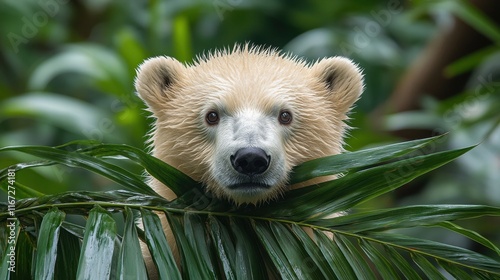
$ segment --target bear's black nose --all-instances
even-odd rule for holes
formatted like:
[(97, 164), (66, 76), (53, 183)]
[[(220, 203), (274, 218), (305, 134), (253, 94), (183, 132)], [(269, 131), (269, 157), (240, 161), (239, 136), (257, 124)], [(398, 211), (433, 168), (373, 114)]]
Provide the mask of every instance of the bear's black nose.
[(240, 148), (235, 154), (230, 157), (231, 162), (234, 169), (241, 173), (249, 176), (254, 175), (260, 174), (267, 170), (269, 166), (270, 158), (263, 149), (258, 148), (254, 147)]

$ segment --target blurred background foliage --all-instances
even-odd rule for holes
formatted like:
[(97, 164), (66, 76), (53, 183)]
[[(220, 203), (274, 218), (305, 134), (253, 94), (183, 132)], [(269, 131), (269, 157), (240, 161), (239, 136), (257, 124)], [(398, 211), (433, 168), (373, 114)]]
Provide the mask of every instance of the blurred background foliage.
[[(23, 144), (53, 146), (79, 139), (110, 143), (121, 143), (143, 148), (150, 121), (142, 103), (135, 94), (133, 85), (136, 67), (146, 58), (159, 55), (172, 56), (189, 63), (196, 55), (216, 48), (231, 47), (236, 43), (250, 42), (280, 48), (312, 61), (325, 56), (342, 55), (351, 58), (364, 69), (366, 89), (353, 114), (351, 122), (354, 128), (347, 140), (347, 150), (356, 150), (366, 147), (449, 132), (445, 147), (457, 148), (482, 142), (478, 147), (452, 164), (440, 169), (399, 191), (378, 200), (378, 204), (365, 207), (384, 207), (409, 204), (460, 203), (500, 205), (500, 46), (499, 8), (496, 0), (468, 1), (432, 1), (364, 0), (360, 1), (208, 0), (133, 1), (1, 0), (0, 5), (0, 147)], [(17, 181), (34, 188), (41, 193), (50, 194), (71, 190), (103, 190), (117, 187), (102, 178), (77, 170), (54, 166), (27, 170), (17, 174)], [(499, 221), (481, 221), (475, 227), (494, 241), (500, 242)], [(1, 168), (32, 159), (18, 153), (1, 153)], [(427, 74), (441, 82), (437, 92), (410, 86), (412, 80), (427, 86), (427, 81), (418, 76)], [(432, 65), (436, 61), (458, 50), (462, 51), (442, 65)], [(405, 86), (418, 91), (416, 97), (404, 99)], [(464, 37), (457, 42), (447, 38), (447, 33), (454, 32)], [(456, 27), (459, 23), (467, 27), (464, 31)], [(459, 237), (453, 241), (464, 247)]]

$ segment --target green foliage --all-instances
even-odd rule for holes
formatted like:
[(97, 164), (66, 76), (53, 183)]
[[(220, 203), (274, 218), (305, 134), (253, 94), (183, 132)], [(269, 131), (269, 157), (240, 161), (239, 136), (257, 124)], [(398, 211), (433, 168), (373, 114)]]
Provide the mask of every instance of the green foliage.
[[(55, 276), (61, 279), (72, 279), (77, 272), (85, 229), (70, 216), (86, 217), (96, 204), (103, 204), (98, 216), (109, 222), (108, 232), (116, 232), (114, 242), (110, 275), (116, 276), (123, 239), (122, 222), (128, 225), (127, 238), (134, 238), (128, 206), (136, 216), (141, 213), (147, 226), (144, 234), (157, 265), (173, 269), (173, 260), (167, 251), (154, 210), (168, 208), (169, 218), (187, 233), (200, 235), (197, 217), (184, 217), (183, 207), (219, 211), (233, 209), (204, 194), (198, 184), (134, 147), (142, 147), (149, 127), (142, 104), (134, 94), (133, 81), (136, 68), (146, 57), (165, 54), (189, 62), (198, 53), (247, 41), (279, 47), (312, 61), (322, 56), (341, 55), (350, 57), (364, 69), (366, 89), (349, 123), (358, 129), (352, 130), (346, 147), (352, 150), (397, 142), (391, 136), (373, 130), (369, 122), (371, 110), (383, 102), (440, 24), (455, 15), (493, 41), (492, 45), (460, 59), (446, 68), (445, 75), (452, 76), (473, 71), (465, 92), (448, 100), (440, 101), (429, 98), (422, 101), (424, 110), (389, 116), (387, 129), (424, 128), (439, 132), (452, 131), (445, 142), (451, 150), (482, 141), (479, 146), (452, 163), (426, 176), (427, 190), (402, 201), (394, 201), (391, 194), (378, 196), (416, 175), (419, 159), (403, 155), (405, 151), (433, 146), (424, 140), (371, 149), (310, 162), (295, 169), (295, 181), (332, 173), (345, 173), (347, 179), (322, 186), (336, 191), (326, 194), (314, 188), (290, 193), (290, 208), (281, 202), (251, 211), (264, 217), (272, 213), (278, 223), (296, 214), (306, 220), (315, 210), (319, 218), (328, 212), (366, 201), (348, 215), (331, 220), (308, 222), (314, 228), (315, 244), (302, 230), (302, 219), (282, 226), (260, 220), (241, 222), (239, 213), (222, 216), (207, 214), (201, 216), (205, 236), (209, 236), (209, 257), (220, 256), (220, 262), (207, 264), (198, 259), (194, 271), (176, 271), (177, 276), (201, 273), (223, 275), (229, 279), (244, 277), (262, 280), (264, 271), (259, 268), (265, 248), (255, 249), (255, 243), (282, 251), (270, 252), (264, 260), (269, 264), (284, 261), (275, 256), (309, 256), (305, 263), (320, 270), (323, 276), (370, 277), (363, 265), (343, 256), (342, 252), (356, 250), (376, 268), (381, 278), (438, 276), (423, 256), (460, 280), (474, 271), (419, 251), (416, 255), (393, 243), (389, 246), (366, 237), (362, 238), (343, 233), (395, 231), (441, 242), (450, 240), (461, 247), (487, 248), (492, 256), (499, 250), (492, 244), (499, 243), (497, 209), (484, 206), (427, 205), (433, 203), (499, 204), (500, 198), (498, 165), (500, 88), (498, 82), (500, 60), (498, 44), (500, 28), (467, 1), (392, 1), (388, 0), (338, 1), (293, 1), (270, 0), (246, 1), (220, 0), (174, 1), (68, 1), (0, 0), (0, 147), (19, 146), (0, 153), (1, 169), (12, 164), (19, 173), (14, 183), (20, 209), (29, 209), (21, 224), (31, 226), (15, 232), (19, 270), (17, 279), (30, 279), (38, 262), (52, 263), (54, 245), (39, 252), (33, 251), (43, 223), (57, 225), (58, 213), (49, 220), (47, 212), (70, 214), (53, 234), (59, 229)], [(147, 187), (140, 176), (143, 168), (169, 185), (181, 198), (168, 204)], [(378, 178), (379, 165), (393, 162), (394, 173), (387, 173), (387, 180), (395, 180), (392, 187), (367, 179), (375, 188), (366, 187), (356, 194), (348, 187), (352, 182), (365, 186), (354, 175), (358, 172)], [(294, 244), (313, 244), (293, 252), (279, 246), (282, 235)], [(340, 231), (332, 246), (321, 232), (329, 225)], [(457, 156), (446, 153), (423, 158), (429, 168), (440, 165), (440, 156)], [(90, 142), (128, 144), (124, 145), (88, 145), (80, 141), (67, 146), (57, 146), (77, 139), (86, 139)], [(293, 258), (283, 266), (290, 268), (303, 263)], [(2, 224), (0, 231), (1, 241), (11, 233)], [(124, 221), (106, 214), (116, 211), (124, 214)], [(431, 234), (434, 228), (447, 229), (434, 238)], [(47, 205), (34, 209), (28, 207), (30, 202)], [(69, 203), (69, 208), (60, 208), (60, 199)], [(8, 201), (7, 194), (0, 193), (0, 201)], [(0, 252), (8, 252), (6, 244), (0, 244)], [(100, 273), (106, 270), (82, 271), (77, 273)], [(190, 261), (197, 257), (186, 247), (185, 254), (192, 254)], [(38, 239), (45, 247), (53, 241)], [(133, 192), (106, 191), (123, 188)], [(6, 269), (0, 271), (0, 279), (5, 279)], [(141, 269), (121, 263), (122, 268)], [(328, 205), (323, 195), (334, 199)], [(469, 219), (459, 225), (451, 221)], [(323, 266), (324, 259), (334, 267)], [(477, 272), (480, 279), (490, 277)], [(35, 273), (44, 273), (45, 266)], [(198, 266), (207, 270), (199, 273)], [(193, 241), (186, 237), (185, 244)]]
[[(451, 132), (448, 142), (451, 148), (456, 148), (472, 143), (483, 142), (478, 147), (449, 167), (433, 175), (429, 180), (427, 190), (412, 199), (412, 202), (423, 201), (429, 202), (446, 201), (478, 202), (496, 205), (500, 203), (500, 190), (497, 183), (500, 179), (500, 174), (497, 172), (500, 130), (500, 118), (498, 111), (500, 104), (500, 85), (499, 80), (500, 66), (500, 55), (498, 46), (500, 42), (500, 27), (496, 21), (490, 18), (468, 1), (448, 1), (420, 1), (417, 5), (421, 12), (443, 11), (458, 18), (469, 25), (479, 33), (491, 40), (491, 44), (485, 47), (458, 59), (446, 67), (443, 74), (452, 77), (472, 72), (464, 91), (446, 100), (437, 100), (432, 97), (426, 97), (421, 102), (423, 109), (419, 111), (405, 112), (388, 116), (386, 128), (390, 130), (409, 129), (426, 129), (439, 133), (444, 131)], [(490, 231), (494, 234), (495, 230), (484, 225), (485, 230)]]
[[(16, 268), (25, 267), (32, 272), (25, 277), (96, 279), (118, 278), (143, 279), (147, 277), (139, 243), (139, 235), (144, 240), (163, 279), (262, 279), (268, 272), (284, 279), (365, 279), (414, 277), (445, 278), (444, 272), (461, 277), (500, 278), (500, 248), (478, 233), (460, 226), (457, 222), (487, 216), (500, 216), (500, 208), (480, 205), (421, 205), (368, 210), (359, 206), (399, 187), (416, 177), (449, 162), (473, 148), (437, 152), (436, 145), (444, 137), (434, 137), (337, 155), (311, 161), (295, 168), (291, 181), (298, 182), (325, 175), (344, 174), (335, 180), (286, 192), (283, 199), (260, 205), (239, 207), (213, 197), (188, 177), (138, 149), (123, 145), (97, 145), (83, 146), (82, 141), (58, 147), (23, 146), (3, 148), (0, 152), (14, 151), (31, 154), (41, 159), (44, 164), (60, 164), (89, 170), (116, 182), (123, 190), (100, 192), (78, 191), (18, 200), (10, 210), (4, 205), (0, 215), (0, 223), (5, 224), (13, 215), (19, 223), (15, 237), (16, 253)], [(483, 246), (486, 255), (463, 248), (406, 234), (404, 228), (437, 227), (460, 235)], [(130, 172), (117, 166), (119, 161), (130, 161), (146, 170), (162, 181), (173, 185), (179, 198), (168, 201), (154, 193), (143, 183), (141, 176), (131, 176)], [(180, 257), (180, 270), (176, 265), (158, 216), (165, 215), (174, 233)], [(4, 183), (10, 177), (8, 170), (15, 170), (16, 176), (32, 168), (40, 168), (40, 161), (17, 164), (0, 171), (0, 182)], [(66, 219), (67, 215), (88, 217), (84, 227)], [(116, 217), (110, 214), (119, 212), (124, 216), (124, 231), (118, 230)], [(0, 273), (6, 275), (10, 263), (3, 261)], [(140, 214), (145, 232), (137, 228), (136, 219)], [(72, 275), (58, 271), (62, 264)], [(34, 255), (33, 263), (23, 256)], [(11, 274), (14, 279), (21, 274)], [(12, 233), (2, 232), (5, 237)], [(2, 257), (6, 259), (7, 249)], [(423, 153), (424, 148), (431, 152)]]

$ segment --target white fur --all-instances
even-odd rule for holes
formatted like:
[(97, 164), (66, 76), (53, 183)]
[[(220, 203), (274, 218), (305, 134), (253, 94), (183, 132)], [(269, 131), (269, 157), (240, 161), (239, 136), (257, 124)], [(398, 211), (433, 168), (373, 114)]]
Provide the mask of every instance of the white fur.
[[(250, 103), (246, 108), (242, 108), (233, 114), (227, 113), (222, 115), (219, 124), (209, 129), (215, 143), (213, 157), (210, 161), (208, 180), (216, 184), (208, 187), (210, 191), (221, 192), (223, 196), (228, 197), (239, 203), (256, 203), (276, 196), (276, 193), (282, 191), (288, 179), (286, 165), (285, 150), (283, 144), (287, 137), (287, 127), (279, 124), (278, 119), (279, 111), (274, 110), (267, 112), (263, 112)], [(255, 175), (251, 178), (236, 171), (232, 166), (230, 159), (240, 148), (255, 147), (263, 149), (270, 158), (270, 164), (268, 168), (263, 174)], [(270, 188), (246, 188), (232, 189), (227, 186), (248, 182), (256, 182), (266, 184)]]
[[(287, 183), (291, 171), (294, 166), (309, 160), (342, 152), (343, 138), (348, 128), (345, 122), (348, 118), (347, 114), (353, 104), (359, 97), (363, 89), (362, 73), (350, 60), (340, 57), (324, 58), (310, 65), (298, 58), (269, 49), (237, 45), (231, 50), (216, 51), (199, 58), (191, 65), (184, 65), (171, 57), (157, 57), (146, 60), (138, 69), (135, 83), (138, 94), (148, 106), (155, 121), (151, 136), (152, 154), (206, 185), (209, 192), (238, 204), (249, 203), (256, 204), (273, 199), (288, 188)], [(231, 165), (230, 158), (239, 148), (256, 147), (263, 149), (271, 159), (269, 168), (263, 173), (250, 178), (237, 172)], [(155, 179), (151, 179), (150, 185), (161, 195), (169, 199), (175, 199), (175, 194)], [(251, 188), (229, 189), (231, 185), (249, 181), (250, 179), (267, 184), (269, 188)], [(289, 110), (294, 118), (289, 125), (279, 124), (278, 117), (280, 110)], [(220, 121), (215, 125), (208, 125), (204, 118), (211, 109), (219, 113)], [(161, 216), (168, 239), (175, 252), (175, 243), (164, 216)], [(154, 271), (154, 265), (149, 261), (147, 270)], [(326, 179), (320, 178), (307, 183), (316, 183)]]
[[(217, 51), (199, 59), (192, 65), (186, 66), (169, 57), (160, 57), (149, 59), (140, 67), (136, 81), (137, 91), (148, 105), (156, 120), (152, 135), (153, 154), (197, 180), (201, 181), (217, 196), (224, 197), (237, 203), (256, 203), (274, 198), (285, 189), (286, 181), (293, 166), (308, 160), (341, 152), (348, 110), (362, 92), (362, 77), (358, 68), (347, 59), (338, 57), (323, 59), (309, 66), (304, 61), (269, 49), (252, 48), (247, 45), (231, 50)], [(264, 145), (266, 152), (274, 154), (270, 169), (260, 178), (273, 184), (269, 190), (262, 189), (253, 191), (229, 191), (225, 184), (241, 180), (241, 175), (234, 172), (227, 158), (237, 148), (247, 145)], [(280, 126), (277, 122), (277, 113), (283, 109), (291, 110), (294, 118), (292, 124), (287, 127)], [(256, 137), (257, 144), (241, 142), (243, 138), (232, 134), (231, 127), (235, 123), (243, 123), (241, 133)], [(204, 121), (205, 113), (215, 109), (221, 114), (221, 124), (209, 128)], [(156, 191), (168, 198), (175, 198), (172, 192), (153, 179), (151, 184)], [(257, 136), (263, 133), (269, 140), (265, 141)], [(259, 126), (266, 126), (265, 131)]]

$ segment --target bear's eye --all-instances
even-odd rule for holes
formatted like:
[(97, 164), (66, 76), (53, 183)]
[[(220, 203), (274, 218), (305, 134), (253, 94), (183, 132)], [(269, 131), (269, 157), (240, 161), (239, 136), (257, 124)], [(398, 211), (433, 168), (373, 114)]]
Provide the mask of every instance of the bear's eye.
[(211, 125), (215, 125), (218, 124), (219, 120), (219, 118), (218, 113), (214, 111), (211, 111), (206, 114), (206, 120), (207, 124)]
[(292, 121), (292, 114), (288, 111), (285, 110), (281, 111), (278, 118), (280, 123), (284, 125), (287, 125), (291, 123)]

